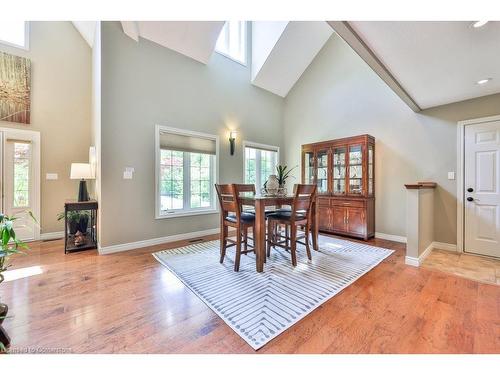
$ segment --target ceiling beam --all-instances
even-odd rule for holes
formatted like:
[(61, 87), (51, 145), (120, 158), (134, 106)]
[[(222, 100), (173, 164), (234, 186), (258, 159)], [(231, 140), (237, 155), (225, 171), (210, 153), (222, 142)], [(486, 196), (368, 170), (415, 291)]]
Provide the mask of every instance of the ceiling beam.
[(134, 21), (121, 21), (121, 23), (124, 33), (131, 38), (137, 42), (139, 41), (139, 32), (137, 23)]
[(328, 21), (328, 23), (343, 40), (362, 58), (383, 81), (415, 112), (420, 112), (421, 109), (414, 99), (409, 95), (397, 80), (377, 57), (350, 25), (347, 21)]

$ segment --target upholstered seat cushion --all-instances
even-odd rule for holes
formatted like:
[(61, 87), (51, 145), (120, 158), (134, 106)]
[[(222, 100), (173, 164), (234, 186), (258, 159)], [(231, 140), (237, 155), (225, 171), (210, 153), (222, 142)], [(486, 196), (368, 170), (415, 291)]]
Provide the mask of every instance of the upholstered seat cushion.
[[(246, 212), (242, 212), (240, 217), (242, 222), (249, 223), (251, 223), (255, 221), (255, 215), (251, 213)], [(226, 220), (231, 222), (236, 223), (237, 221), (236, 215), (232, 214), (228, 216), (227, 215)]]
[[(276, 211), (275, 209), (266, 209), (265, 212), (266, 217), (273, 213), (277, 212)], [(254, 215), (255, 215), (255, 210), (253, 209), (247, 209), (249, 210), (244, 210), (244, 213), (248, 213)]]
[[(269, 220), (270, 219), (286, 220), (290, 220), (291, 218), (291, 211), (286, 211), (282, 210), (284, 211), (278, 211), (274, 213), (267, 216)], [(297, 212), (295, 218), (297, 220), (302, 220), (306, 218), (305, 214), (303, 213)]]

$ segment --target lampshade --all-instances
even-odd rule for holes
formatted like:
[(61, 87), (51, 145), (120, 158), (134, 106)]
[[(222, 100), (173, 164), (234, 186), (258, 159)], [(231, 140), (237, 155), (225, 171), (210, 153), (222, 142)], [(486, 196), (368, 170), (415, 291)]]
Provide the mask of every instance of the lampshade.
[(92, 172), (91, 165), (88, 163), (72, 163), (71, 166), (70, 179), (92, 179), (94, 178)]

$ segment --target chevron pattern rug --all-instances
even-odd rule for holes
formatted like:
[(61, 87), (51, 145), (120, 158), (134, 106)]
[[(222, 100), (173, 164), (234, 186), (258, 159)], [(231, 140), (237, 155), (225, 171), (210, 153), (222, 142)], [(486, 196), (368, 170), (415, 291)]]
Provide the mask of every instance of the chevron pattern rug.
[(255, 350), (261, 347), (303, 318), (388, 257), (394, 251), (345, 240), (320, 236), (319, 251), (312, 250), (313, 261), (308, 261), (304, 246), (298, 248), (297, 256), (299, 264), (295, 268), (291, 265), (290, 254), (282, 249), (273, 249), (262, 274), (255, 271), (255, 258), (254, 254), (242, 255), (239, 273), (234, 272), (234, 247), (229, 249), (223, 265), (219, 263), (219, 240), (195, 244), (180, 248), (157, 252), (152, 255), (171, 271), (200, 298)]

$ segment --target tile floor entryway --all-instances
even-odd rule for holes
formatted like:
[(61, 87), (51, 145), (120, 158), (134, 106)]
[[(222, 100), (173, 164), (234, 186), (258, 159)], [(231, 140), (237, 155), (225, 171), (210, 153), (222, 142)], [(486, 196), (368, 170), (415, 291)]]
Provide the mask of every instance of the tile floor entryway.
[(428, 257), (423, 262), (422, 267), (441, 271), (464, 277), (470, 279), (491, 284), (500, 285), (500, 259), (489, 258), (473, 255), (436, 249), (434, 249)]

